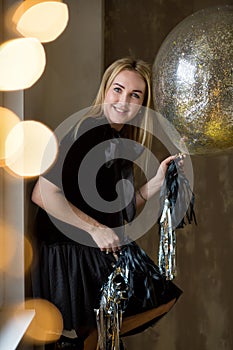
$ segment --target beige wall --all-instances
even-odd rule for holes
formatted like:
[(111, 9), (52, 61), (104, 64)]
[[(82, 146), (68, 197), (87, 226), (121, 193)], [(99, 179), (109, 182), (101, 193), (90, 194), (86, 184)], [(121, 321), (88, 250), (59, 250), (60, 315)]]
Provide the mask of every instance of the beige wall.
[(25, 91), (25, 119), (35, 119), (43, 122), (51, 128), (57, 127), (61, 122), (74, 113), (86, 107), (90, 106), (96, 94), (102, 73), (103, 38), (102, 33), (103, 29), (102, 12), (102, 0), (94, 0), (90, 1), (80, 0), (68, 0), (64, 2), (68, 5), (69, 11), (69, 21), (67, 27), (60, 37), (53, 42), (47, 43), (44, 45), (46, 53), (47, 64), (43, 75), (33, 87)]
[[(3, 308), (14, 302), (22, 302), (24, 299), (24, 262), (23, 264), (24, 252), (23, 248), (24, 240), (24, 197), (23, 199), (24, 188), (23, 179), (14, 177), (2, 168), (0, 168), (0, 181), (1, 185), (0, 192), (0, 208), (1, 234), (8, 233), (10, 226), (16, 233), (15, 242), (17, 249), (8, 267), (7, 271), (4, 271), (2, 280), (0, 271), (0, 299), (2, 299), (2, 304)], [(20, 3), (20, 1), (8, 0), (2, 1), (0, 3), (0, 41), (1, 43), (16, 37), (11, 25), (10, 19), (10, 15), (12, 8)], [(8, 108), (16, 113), (20, 119), (23, 119), (23, 91), (16, 91), (4, 92), (0, 91), (0, 106)], [(6, 235), (4, 249), (7, 255), (12, 249), (10, 240), (8, 240)]]

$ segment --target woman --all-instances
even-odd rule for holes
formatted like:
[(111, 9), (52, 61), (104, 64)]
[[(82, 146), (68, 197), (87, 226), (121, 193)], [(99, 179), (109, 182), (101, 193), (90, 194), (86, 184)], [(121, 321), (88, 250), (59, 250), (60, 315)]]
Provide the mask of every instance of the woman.
[[(131, 242), (127, 245), (124, 230), (124, 224), (133, 222), (136, 211), (161, 188), (168, 165), (176, 156), (171, 156), (162, 161), (155, 176), (137, 190), (132, 192), (132, 186), (135, 188), (133, 170), (134, 161), (143, 154), (143, 149), (151, 146), (151, 125), (148, 110), (151, 106), (151, 72), (149, 67), (144, 61), (124, 58), (113, 63), (105, 72), (95, 101), (89, 113), (66, 136), (61, 144), (57, 162), (47, 173), (40, 177), (33, 190), (32, 201), (40, 207), (37, 222), (38, 262), (35, 267), (33, 275), (33, 286), (34, 296), (48, 299), (58, 307), (63, 316), (65, 334), (79, 336), (74, 339), (62, 337), (60, 348), (73, 344), (74, 349), (96, 349), (97, 343), (96, 322), (94, 309), (98, 308), (101, 288), (114, 268), (114, 264), (127, 246), (132, 253), (140, 251), (136, 244)], [(131, 303), (124, 314), (121, 335), (132, 334), (140, 331), (153, 324), (172, 307), (181, 292), (174, 284), (166, 282), (159, 274), (155, 265), (146, 257), (146, 262), (157, 275), (151, 282), (156, 294), (152, 302), (144, 307), (138, 303)], [(101, 198), (93, 196), (92, 183), (89, 177), (95, 164), (99, 169), (95, 177), (96, 189)], [(91, 166), (83, 169), (81, 176), (82, 166), (87, 163)], [(141, 287), (137, 285), (137, 293), (141, 294)], [(89, 162), (83, 162), (90, 153)]]

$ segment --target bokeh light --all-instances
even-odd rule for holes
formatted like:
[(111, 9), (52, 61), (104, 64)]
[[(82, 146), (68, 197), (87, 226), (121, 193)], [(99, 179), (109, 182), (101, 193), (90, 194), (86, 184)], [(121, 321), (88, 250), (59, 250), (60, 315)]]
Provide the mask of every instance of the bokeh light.
[(28, 238), (26, 237), (24, 237), (24, 269), (26, 273), (30, 268), (32, 263), (33, 257), (33, 252), (32, 245)]
[[(63, 321), (62, 316), (60, 312), (55, 305), (46, 300), (40, 299), (27, 299), (24, 304), (25, 309), (35, 310), (35, 315), (24, 336), (29, 340), (33, 341), (35, 343), (43, 343), (55, 341), (60, 338), (63, 328)], [(23, 306), (19, 306), (20, 309)]]
[(63, 32), (67, 25), (69, 17), (68, 6), (60, 1), (47, 1), (25, 0), (19, 7), (15, 13), (13, 17), (13, 21), (16, 25), (17, 31), (22, 35), (26, 37), (33, 37), (37, 39), (42, 42), (49, 42), (55, 40)]
[(17, 243), (16, 234), (17, 234), (13, 228), (7, 224), (3, 222), (0, 222), (0, 270), (6, 272), (8, 271), (8, 267), (9, 267), (13, 259), (16, 252)]
[(11, 130), (16, 124), (20, 122), (20, 118), (12, 111), (9, 109), (2, 107), (0, 107), (0, 166), (4, 165), (4, 161), (6, 157), (5, 152), (5, 143), (8, 135)]
[(5, 91), (12, 91), (25, 89), (31, 87), (41, 76), (44, 70), (46, 62), (46, 58), (44, 49), (42, 45), (38, 39), (34, 38), (19, 38), (17, 39), (10, 40), (4, 43), (0, 47), (0, 90)]
[[(52, 131), (42, 123), (30, 120), (28, 121), (23, 121), (17, 124), (10, 132), (6, 140), (6, 166), (15, 174), (24, 177), (30, 177), (37, 176), (44, 173), (52, 164), (56, 158), (58, 147), (57, 139)], [(13, 154), (15, 156), (9, 156)]]
[[(19, 233), (7, 223), (2, 222), (0, 225), (0, 271), (4, 272), (13, 277), (18, 278), (21, 276), (21, 272), (17, 271), (17, 270), (12, 268), (12, 263), (16, 255), (19, 241), (19, 236), (18, 238)], [(31, 242), (29, 241), (27, 237), (24, 237), (24, 268), (25, 274), (30, 268), (32, 263), (33, 255), (33, 251)]]

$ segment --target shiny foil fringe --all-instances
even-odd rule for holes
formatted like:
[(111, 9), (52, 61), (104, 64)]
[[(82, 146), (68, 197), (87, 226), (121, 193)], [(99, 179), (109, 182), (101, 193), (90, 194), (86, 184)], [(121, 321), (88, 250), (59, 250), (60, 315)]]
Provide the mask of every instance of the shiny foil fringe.
[(130, 287), (129, 280), (129, 270), (126, 264), (124, 267), (118, 265), (110, 275), (106, 284), (102, 288), (101, 292), (102, 292), (99, 309), (95, 309), (96, 316), (98, 335), (98, 343), (97, 350), (120, 350), (120, 332), (122, 321), (122, 315), (124, 311), (129, 298)]
[(160, 270), (161, 274), (166, 276), (166, 279), (171, 280), (176, 277), (176, 235), (175, 230), (172, 229), (171, 213), (170, 202), (166, 197), (162, 214), (160, 221), (160, 235), (159, 254), (158, 263)]
[(159, 222), (159, 229), (160, 239), (159, 243), (158, 264), (160, 273), (165, 276), (167, 280), (173, 280), (177, 274), (176, 261), (176, 234), (175, 229), (184, 227), (185, 223), (185, 215), (189, 223), (193, 221), (197, 224), (194, 209), (194, 195), (190, 187), (188, 180), (181, 169), (179, 169), (179, 162), (182, 158), (182, 155), (178, 155), (177, 158), (170, 163), (166, 172), (164, 184), (161, 190), (162, 213)]
[(122, 248), (114, 267), (114, 269), (101, 289), (99, 308), (95, 309), (98, 333), (98, 350), (120, 350), (120, 332), (122, 321), (122, 317), (132, 298), (140, 301), (138, 312), (142, 312), (154, 307), (158, 306), (158, 302), (154, 285), (155, 281), (161, 282), (160, 288), (166, 289), (165, 280), (161, 275), (158, 268), (143, 250), (134, 242), (129, 242), (126, 240), (125, 244)]

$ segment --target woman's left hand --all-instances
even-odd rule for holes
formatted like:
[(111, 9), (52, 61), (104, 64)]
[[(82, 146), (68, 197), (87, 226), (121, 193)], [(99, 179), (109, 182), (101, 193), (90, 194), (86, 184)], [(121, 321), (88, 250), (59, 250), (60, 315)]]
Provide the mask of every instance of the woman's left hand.
[(178, 157), (178, 164), (181, 170), (183, 170), (184, 161), (185, 155), (181, 154), (177, 154), (179, 155), (173, 155), (168, 157), (162, 161), (158, 169), (156, 176), (158, 182), (160, 182), (161, 186), (162, 186), (165, 176), (167, 169), (171, 161), (177, 159)]
[(167, 169), (169, 165), (172, 160), (176, 159), (176, 155), (173, 155), (168, 157), (161, 162), (157, 172), (155, 176), (156, 180), (156, 181), (160, 187), (161, 187), (164, 181), (165, 176)]
[[(147, 200), (160, 190), (163, 184), (165, 177), (167, 169), (171, 161), (180, 157), (180, 159), (178, 163), (182, 170), (185, 156), (181, 155), (173, 155), (166, 158), (161, 162), (157, 172), (155, 176), (148, 181), (145, 185), (140, 188), (140, 193), (146, 201)], [(142, 203), (144, 204), (143, 200), (140, 198), (138, 198), (138, 203), (139, 207)]]

